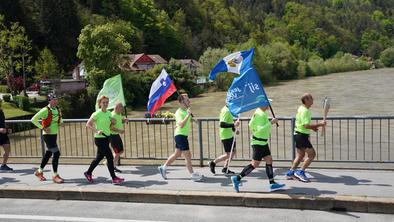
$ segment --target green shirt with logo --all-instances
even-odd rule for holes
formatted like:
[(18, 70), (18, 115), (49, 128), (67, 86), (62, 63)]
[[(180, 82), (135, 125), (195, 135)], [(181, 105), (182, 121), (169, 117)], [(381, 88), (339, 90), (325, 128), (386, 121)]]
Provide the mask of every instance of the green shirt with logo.
[(111, 113), (108, 111), (104, 112), (100, 109), (93, 113), (90, 118), (91, 118), (96, 121), (95, 122), (96, 128), (99, 132), (99, 130), (103, 131), (103, 135), (95, 133), (94, 137), (97, 138), (105, 138), (105, 137), (110, 135), (111, 131), (110, 129), (111, 121)]
[(254, 113), (249, 123), (249, 126), (251, 130), (252, 136), (251, 141), (251, 145), (264, 145), (268, 144), (268, 141), (262, 141), (254, 139), (253, 136), (262, 139), (268, 140), (270, 136), (271, 127), (271, 123), (269, 120), (268, 116), (265, 111), (264, 111), (259, 108), (254, 112)]
[[(120, 115), (118, 114), (114, 111), (111, 112), (111, 117), (116, 121), (114, 125), (113, 126), (114, 128), (122, 130), (123, 128), (123, 119), (124, 119), (123, 115)], [(111, 130), (111, 134), (113, 135), (117, 135), (120, 133)]]
[(312, 115), (310, 110), (303, 105), (301, 105), (298, 109), (296, 116), (295, 127), (295, 131), (305, 134), (310, 134), (310, 129), (306, 129), (304, 126), (304, 125), (309, 124), (311, 124), (311, 117)]
[[(233, 117), (230, 112), (228, 107), (226, 106), (224, 106), (221, 110), (219, 118), (220, 118), (220, 122), (224, 122), (228, 124), (234, 124), (234, 120)], [(233, 132), (232, 128), (220, 128), (220, 139), (223, 140), (228, 139), (233, 137)]]
[(182, 129), (179, 125), (180, 122), (184, 120), (184, 119), (187, 115), (187, 111), (186, 109), (178, 108), (178, 109), (175, 114), (176, 128), (174, 132), (174, 134), (175, 136), (180, 135), (188, 136), (191, 122), (192, 119), (190, 115), (189, 117), (185, 124), (183, 128)]
[[(47, 106), (43, 108), (37, 113), (32, 117), (31, 122), (36, 126), (41, 129), (43, 128), (41, 124), (40, 125), (39, 120), (47, 119), (48, 117), (48, 107), (51, 109), (52, 115), (51, 123), (49, 127), (50, 131), (49, 133), (48, 133), (44, 131), (43, 132), (44, 135), (48, 134), (49, 135), (55, 135), (58, 133), (59, 127), (59, 121), (58, 123), (59, 114), (58, 109), (55, 107), (53, 107)], [(64, 122), (63, 121), (63, 119), (61, 117), (60, 123)]]

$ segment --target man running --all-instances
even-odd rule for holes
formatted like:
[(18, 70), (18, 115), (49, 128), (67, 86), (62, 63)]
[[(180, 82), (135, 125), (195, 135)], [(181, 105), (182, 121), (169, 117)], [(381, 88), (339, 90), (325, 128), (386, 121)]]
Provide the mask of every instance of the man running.
[[(296, 178), (303, 182), (310, 182), (309, 178), (305, 174), (305, 170), (311, 163), (316, 156), (315, 151), (309, 139), (310, 131), (311, 129), (316, 132), (320, 126), (321, 127), (326, 126), (326, 121), (322, 121), (318, 123), (314, 124), (311, 121), (311, 113), (310, 108), (313, 104), (313, 96), (309, 93), (305, 93), (301, 98), (302, 105), (298, 109), (296, 116), (296, 119), (294, 132), (294, 136), (296, 148), (297, 153), (295, 158), (290, 169), (286, 174), (287, 179), (291, 179)], [(307, 153), (307, 157), (304, 161), (302, 165), (300, 170), (296, 170), (298, 166), (305, 156), (305, 153)]]
[(268, 116), (265, 111), (270, 107), (266, 106), (257, 108), (252, 118), (249, 123), (250, 128), (252, 133), (251, 143), (253, 150), (253, 155), (251, 163), (245, 167), (239, 175), (230, 177), (232, 182), (234, 190), (239, 193), (239, 186), (241, 179), (250, 174), (253, 170), (259, 166), (263, 158), (266, 163), (266, 174), (269, 180), (269, 191), (271, 192), (282, 188), (286, 185), (277, 183), (274, 180), (274, 176), (272, 164), (273, 162), (270, 150), (268, 144), (268, 140), (270, 136), (271, 126), (272, 124), (276, 124), (278, 121), (275, 117), (269, 122)]
[(204, 177), (196, 172), (194, 172), (191, 161), (191, 153), (189, 149), (188, 134), (189, 136), (190, 127), (192, 120), (192, 112), (190, 108), (190, 102), (189, 98), (187, 94), (182, 94), (178, 96), (178, 100), (180, 108), (179, 107), (175, 114), (176, 128), (174, 134), (175, 138), (176, 148), (175, 152), (168, 158), (164, 165), (158, 167), (159, 172), (163, 179), (167, 180), (166, 172), (167, 166), (169, 166), (179, 157), (183, 154), (185, 158), (186, 164), (187, 169), (190, 174), (193, 181), (199, 181)]
[(231, 158), (235, 157), (236, 150), (235, 148), (236, 144), (234, 140), (234, 137), (233, 132), (235, 131), (235, 127), (238, 127), (240, 123), (238, 119), (234, 124), (234, 120), (232, 115), (231, 114), (227, 105), (225, 105), (221, 110), (219, 118), (220, 118), (220, 137), (224, 148), (225, 154), (222, 155), (218, 157), (214, 160), (208, 162), (209, 167), (212, 174), (216, 174), (215, 169), (216, 164), (220, 162), (225, 161), (224, 166), (222, 170), (222, 173), (227, 174), (234, 174), (234, 172), (228, 169), (228, 164), (232, 147), (233, 145), (233, 150)]
[[(43, 130), (43, 139), (46, 145), (47, 149), (42, 159), (40, 167), (35, 171), (35, 176), (37, 176), (41, 182), (46, 180), (42, 171), (48, 162), (50, 157), (53, 155), (52, 164), (53, 170), (53, 174), (52, 180), (56, 183), (63, 183), (64, 181), (59, 175), (57, 171), (60, 154), (59, 148), (57, 144), (57, 136), (59, 127), (63, 122), (61, 111), (57, 105), (58, 104), (58, 100), (55, 94), (49, 94), (48, 97), (49, 105), (43, 108), (37, 113), (32, 117), (31, 121), (34, 125)], [(40, 125), (39, 120), (43, 121)]]
[(127, 118), (126, 118), (122, 115), (123, 111), (123, 104), (121, 103), (117, 103), (114, 109), (111, 113), (111, 118), (115, 119), (115, 124), (111, 126), (111, 130), (110, 141), (113, 151), (114, 159), (114, 171), (119, 173), (123, 172), (116, 167), (119, 163), (119, 159), (121, 154), (122, 154), (124, 149), (123, 146), (123, 142), (120, 135), (118, 134), (122, 134), (126, 131), (123, 128), (123, 124), (128, 122)]
[(2, 164), (0, 168), (1, 171), (12, 171), (13, 169), (8, 166), (7, 163), (9, 157), (10, 151), (10, 143), (9, 139), (8, 134), (12, 132), (11, 129), (7, 129), (5, 123), (5, 116), (2, 107), (2, 101), (0, 98), (0, 147), (1, 145), (4, 149), (3, 160)]

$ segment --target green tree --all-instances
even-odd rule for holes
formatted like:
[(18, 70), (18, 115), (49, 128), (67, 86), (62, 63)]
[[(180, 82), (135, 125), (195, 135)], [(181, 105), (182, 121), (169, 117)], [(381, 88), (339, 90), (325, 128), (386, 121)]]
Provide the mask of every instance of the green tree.
[(83, 61), (88, 75), (87, 79), (92, 90), (96, 91), (101, 88), (102, 85), (105, 80), (120, 71), (119, 65), (123, 54), (130, 52), (131, 46), (125, 39), (124, 35), (119, 32), (113, 23), (106, 23), (108, 24), (100, 25), (95, 27), (91, 25), (86, 26), (81, 32), (79, 39), (80, 45), (79, 43), (77, 55)]
[(61, 78), (61, 75), (62, 71), (60, 70), (58, 62), (56, 58), (51, 52), (48, 48), (44, 48), (40, 53), (39, 57), (35, 63), (35, 70), (37, 74), (36, 79), (54, 79)]
[(385, 65), (383, 66), (390, 67), (394, 67), (394, 48), (392, 47), (390, 48), (388, 48), (384, 50), (381, 54), (380, 59), (383, 64)]

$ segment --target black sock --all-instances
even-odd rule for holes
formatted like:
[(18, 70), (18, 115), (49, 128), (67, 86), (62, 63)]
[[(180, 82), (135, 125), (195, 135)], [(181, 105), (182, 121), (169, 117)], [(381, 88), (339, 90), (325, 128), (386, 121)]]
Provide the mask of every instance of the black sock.
[(271, 184), (275, 183), (274, 178), (273, 169), (272, 164), (266, 164), (266, 172), (267, 176), (269, 179), (270, 184)]
[(252, 164), (247, 165), (245, 168), (244, 168), (240, 174), (240, 175), (237, 176), (237, 180), (240, 181), (241, 179), (242, 178), (246, 176), (252, 172), (255, 168), (254, 167)]

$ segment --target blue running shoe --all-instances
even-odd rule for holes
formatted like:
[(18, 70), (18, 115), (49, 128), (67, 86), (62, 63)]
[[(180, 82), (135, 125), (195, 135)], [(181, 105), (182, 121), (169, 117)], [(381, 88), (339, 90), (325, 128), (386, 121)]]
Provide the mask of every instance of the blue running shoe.
[(271, 192), (282, 189), (284, 186), (285, 188), (285, 184), (273, 183), (274, 184), (270, 184), (269, 191), (270, 192)]
[(231, 176), (231, 179), (234, 190), (235, 190), (238, 194), (239, 190), (240, 181), (237, 180), (237, 176)]
[(295, 170), (294, 176), (298, 179), (303, 182), (308, 182), (310, 181), (308, 177), (305, 175), (305, 171), (301, 170), (297, 170), (296, 172)]
[(286, 174), (286, 178), (290, 180), (293, 179), (294, 179), (294, 172), (296, 171), (289, 169), (291, 170), (288, 170)]
[(166, 174), (166, 170), (165, 170), (164, 166), (160, 166), (159, 165), (158, 170), (160, 174), (164, 180), (167, 180)]

